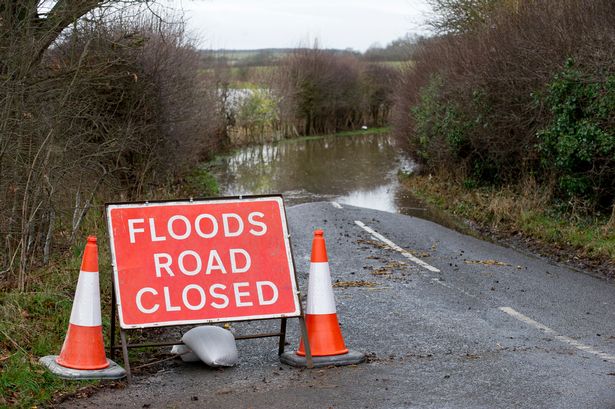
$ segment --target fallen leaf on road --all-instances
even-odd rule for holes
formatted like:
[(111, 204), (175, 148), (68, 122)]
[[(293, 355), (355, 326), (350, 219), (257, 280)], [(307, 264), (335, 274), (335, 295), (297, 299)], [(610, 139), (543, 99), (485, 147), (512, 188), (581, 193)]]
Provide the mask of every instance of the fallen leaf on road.
[(465, 260), (463, 261), (467, 264), (479, 264), (486, 265), (505, 266), (510, 266), (510, 264), (503, 262), (495, 260), (487, 259), (489, 260)]
[(370, 273), (373, 275), (391, 275), (392, 273), (391, 271), (383, 267), (380, 268), (375, 270)]
[(377, 247), (380, 249), (387, 249), (390, 247), (385, 244), (379, 241), (373, 240), (369, 240), (360, 239), (356, 241), (358, 242), (356, 243), (363, 244), (368, 244), (371, 246)]
[(392, 270), (398, 270), (407, 267), (407, 263), (406, 263), (402, 261), (390, 261), (383, 266), (371, 272), (372, 275), (381, 276), (386, 276), (394, 274)]
[(333, 287), (341, 288), (358, 287), (376, 287), (377, 283), (361, 280), (357, 281), (340, 281), (333, 283)]

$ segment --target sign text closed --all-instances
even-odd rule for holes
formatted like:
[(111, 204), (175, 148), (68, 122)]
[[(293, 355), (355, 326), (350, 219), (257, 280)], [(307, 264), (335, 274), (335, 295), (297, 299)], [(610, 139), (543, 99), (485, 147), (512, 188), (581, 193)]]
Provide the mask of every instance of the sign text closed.
[(282, 198), (274, 196), (242, 199), (221, 199), (206, 201), (124, 204), (107, 205), (107, 210), (120, 321), (122, 328), (132, 328), (265, 318), (290, 317), (299, 315), (299, 305)]

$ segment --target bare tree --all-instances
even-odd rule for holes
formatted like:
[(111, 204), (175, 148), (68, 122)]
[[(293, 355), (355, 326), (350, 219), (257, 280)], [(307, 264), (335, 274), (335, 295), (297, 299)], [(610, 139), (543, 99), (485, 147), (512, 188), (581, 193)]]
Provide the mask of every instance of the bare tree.
[(434, 15), (427, 23), (439, 34), (452, 33), (461, 33), (471, 31), (483, 25), (487, 20), (494, 7), (498, 4), (501, 4), (512, 0), (430, 0), (427, 2), (431, 5)]
[(0, 72), (6, 73), (10, 61), (15, 60), (16, 53), (20, 55), (21, 73), (26, 73), (39, 62), (44, 52), (61, 33), (65, 29), (87, 13), (109, 2), (108, 0), (56, 0), (52, 2), (46, 2), (42, 0), (4, 0), (0, 5)]
[(362, 123), (361, 97), (360, 76), (360, 65), (358, 59), (352, 55), (336, 55), (326, 50), (301, 48), (296, 50), (282, 62), (274, 85), (281, 95), (282, 115), (289, 122), (294, 124), (301, 134), (310, 135), (321, 133), (333, 133), (337, 131), (355, 128)]
[[(91, 209), (114, 197), (129, 198), (142, 197), (156, 188), (167, 185), (212, 152), (221, 141), (217, 87), (198, 76), (198, 53), (185, 36), (181, 25), (167, 24), (156, 18), (128, 18), (118, 14), (115, 18), (81, 21), (59, 35), (61, 23), (81, 13), (82, 8), (76, 8), (62, 20), (60, 11), (72, 4), (82, 6), (82, 2), (57, 2), (45, 18), (54, 15), (58, 23), (46, 27), (47, 37), (36, 34), (42, 18), (30, 13), (35, 22), (28, 27), (25, 16), (4, 4), (2, 19), (19, 17), (24, 33), (6, 31), (2, 24), (3, 58), (0, 79), (0, 280), (23, 291), (27, 287), (29, 272), (35, 267), (49, 260), (54, 251), (67, 249), (78, 235)], [(49, 27), (58, 28), (53, 35), (48, 34)], [(51, 38), (56, 39), (53, 48), (48, 45)]]

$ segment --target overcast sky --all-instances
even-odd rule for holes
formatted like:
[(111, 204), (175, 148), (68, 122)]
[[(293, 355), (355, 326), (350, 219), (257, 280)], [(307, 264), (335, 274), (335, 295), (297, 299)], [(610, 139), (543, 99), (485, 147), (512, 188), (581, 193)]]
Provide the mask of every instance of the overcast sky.
[(299, 45), (309, 45), (317, 38), (321, 48), (352, 48), (362, 51), (377, 42), (384, 46), (391, 41), (408, 33), (425, 33), (424, 22), (429, 9), (425, 0), (219, 0), (171, 0), (171, 7), (177, 10), (184, 10), (189, 31), (198, 38), (200, 48), (222, 48), (243, 49), (295, 47)]

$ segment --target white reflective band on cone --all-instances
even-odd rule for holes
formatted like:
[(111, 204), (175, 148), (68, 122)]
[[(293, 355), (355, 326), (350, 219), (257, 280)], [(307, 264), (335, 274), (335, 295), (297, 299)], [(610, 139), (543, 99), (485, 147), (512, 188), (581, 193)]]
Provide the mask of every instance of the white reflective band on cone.
[(83, 326), (102, 326), (101, 319), (99, 277), (98, 273), (87, 272), (81, 271), (79, 277), (74, 299), (70, 320), (71, 324)]
[(307, 310), (306, 311), (307, 314), (331, 314), (336, 313), (336, 309), (332, 287), (328, 262), (312, 262), (310, 268), (308, 290)]

